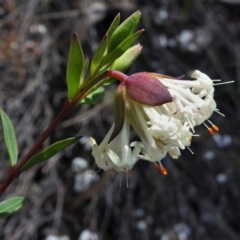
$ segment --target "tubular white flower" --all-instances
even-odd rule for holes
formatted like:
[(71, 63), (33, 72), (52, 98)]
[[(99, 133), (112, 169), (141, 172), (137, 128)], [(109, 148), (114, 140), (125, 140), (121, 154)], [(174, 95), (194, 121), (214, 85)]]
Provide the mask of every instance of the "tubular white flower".
[(145, 108), (149, 108), (151, 109), (153, 107), (147, 107), (144, 105), (135, 102), (130, 99), (127, 98), (127, 104), (126, 115), (129, 120), (130, 123), (133, 127), (140, 137), (142, 142), (141, 143), (137, 142), (135, 142), (131, 143), (131, 146), (139, 147), (142, 149), (141, 153), (139, 157), (144, 160), (148, 160), (152, 162), (155, 162), (160, 160), (166, 156), (168, 149), (164, 142), (163, 143), (162, 139), (158, 139), (153, 136), (149, 130), (148, 123), (152, 119), (149, 119), (144, 111)]
[(212, 80), (206, 75), (197, 70), (191, 75), (197, 80), (189, 81), (177, 79), (165, 78), (163, 75), (149, 74), (159, 79), (163, 85), (167, 88), (173, 98), (173, 101), (156, 107), (140, 104), (132, 100), (128, 96), (127, 101), (127, 105), (130, 111), (127, 111), (127, 115), (131, 124), (142, 140), (142, 143), (135, 142), (130, 145), (142, 147), (142, 153), (138, 156), (142, 159), (154, 162), (162, 160), (168, 152), (171, 157), (175, 159), (180, 156), (180, 149), (190, 146), (195, 125), (199, 125), (209, 118), (216, 108), (216, 104), (213, 98), (214, 89)]
[(175, 118), (179, 118), (180, 122), (188, 122), (193, 130), (194, 126), (202, 124), (206, 119), (210, 118), (213, 112), (216, 108), (216, 104), (213, 98), (214, 92), (213, 82), (207, 75), (203, 73), (198, 70), (194, 70), (191, 77), (196, 78), (196, 80), (189, 81), (183, 80), (166, 78), (162, 77), (158, 77), (157, 74), (153, 75), (161, 81), (163, 85), (167, 87), (170, 93), (173, 98), (173, 102), (165, 104), (164, 105), (170, 109), (172, 114), (175, 114)]
[[(124, 116), (124, 124), (119, 134), (109, 143), (110, 138), (114, 130), (114, 123), (99, 147), (93, 138), (90, 139), (92, 147), (92, 155), (94, 156), (97, 166), (105, 171), (112, 168), (119, 172), (129, 172), (136, 162), (140, 159), (147, 160), (153, 162), (159, 162), (161, 168), (166, 172), (160, 161), (169, 153), (172, 158), (177, 159), (180, 155), (180, 151), (190, 146), (195, 126), (202, 124), (209, 118), (216, 109), (216, 104), (214, 100), (214, 86), (213, 82), (207, 75), (197, 70), (191, 76), (197, 80), (186, 80), (176, 79), (163, 75), (152, 73), (140, 73), (123, 77), (116, 72), (109, 76), (119, 77), (122, 82), (118, 97), (124, 96), (124, 104), (118, 106), (123, 106)], [(141, 138), (141, 142), (132, 142), (129, 146), (129, 138), (130, 124)], [(219, 129), (209, 121), (213, 127), (208, 129), (211, 134)], [(138, 86), (138, 78), (141, 82)], [(161, 85), (156, 79), (160, 80)], [(158, 101), (154, 101), (156, 97)], [(160, 105), (162, 101), (164, 104)]]
[(129, 144), (129, 136), (130, 126), (128, 120), (125, 118), (123, 127), (119, 134), (109, 143), (108, 143), (114, 129), (114, 123), (108, 133), (100, 145), (98, 146), (93, 138), (90, 138), (90, 142), (92, 147), (92, 155), (94, 156), (96, 164), (98, 167), (106, 171), (112, 168), (118, 172), (129, 172), (134, 165), (139, 159), (139, 154), (141, 149), (138, 145), (132, 150)]

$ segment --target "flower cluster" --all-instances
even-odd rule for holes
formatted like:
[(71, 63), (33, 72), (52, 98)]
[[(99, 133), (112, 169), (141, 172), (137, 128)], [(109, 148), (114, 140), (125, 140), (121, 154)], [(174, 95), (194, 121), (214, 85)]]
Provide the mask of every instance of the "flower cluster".
[[(122, 126), (115, 136), (113, 136), (115, 127), (121, 120), (116, 119), (107, 135), (99, 146), (92, 137), (90, 140), (92, 147), (92, 153), (99, 168), (107, 170), (112, 168), (119, 172), (129, 172), (136, 162), (140, 159), (157, 162), (162, 166), (160, 161), (169, 153), (172, 158), (177, 159), (180, 155), (180, 151), (190, 146), (192, 137), (195, 131), (195, 126), (202, 124), (209, 118), (216, 109), (216, 104), (214, 100), (214, 85), (212, 80), (205, 74), (197, 70), (191, 76), (196, 80), (184, 80), (154, 73), (138, 73), (128, 76), (112, 70), (108, 75), (117, 78), (121, 81), (121, 90), (120, 94), (124, 103), (122, 119)], [(130, 143), (130, 139), (129, 135), (130, 129), (130, 124), (139, 136), (141, 141)], [(219, 129), (209, 121), (213, 125), (209, 129), (210, 133)], [(122, 109), (117, 109), (117, 111), (122, 111)]]

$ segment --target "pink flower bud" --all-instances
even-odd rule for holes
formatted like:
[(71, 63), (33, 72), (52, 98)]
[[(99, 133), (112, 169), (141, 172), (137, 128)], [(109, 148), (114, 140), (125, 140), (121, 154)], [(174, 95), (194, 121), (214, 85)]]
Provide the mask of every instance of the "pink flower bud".
[(161, 83), (161, 81), (154, 77), (144, 72), (140, 72), (140, 73), (133, 74), (129, 76), (125, 79), (124, 83), (126, 86), (127, 92), (130, 98), (134, 100), (139, 103), (152, 106), (157, 106), (170, 102), (172, 102), (172, 97), (169, 92), (167, 88)]

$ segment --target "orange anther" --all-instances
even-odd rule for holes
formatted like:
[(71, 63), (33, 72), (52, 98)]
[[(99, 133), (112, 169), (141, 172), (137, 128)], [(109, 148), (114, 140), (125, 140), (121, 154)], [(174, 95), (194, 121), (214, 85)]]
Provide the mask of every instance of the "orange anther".
[(209, 133), (212, 135), (214, 134), (214, 130), (212, 128), (208, 128)]
[(212, 125), (212, 127), (215, 131), (219, 131), (219, 129), (216, 125)]
[(158, 170), (161, 171), (160, 165), (158, 163), (154, 163), (154, 167)]
[(167, 175), (168, 173), (166, 168), (162, 167), (161, 166), (161, 170), (162, 174)]
[(157, 163), (154, 163), (154, 167), (163, 174), (166, 175), (168, 174), (167, 169), (161, 166)]

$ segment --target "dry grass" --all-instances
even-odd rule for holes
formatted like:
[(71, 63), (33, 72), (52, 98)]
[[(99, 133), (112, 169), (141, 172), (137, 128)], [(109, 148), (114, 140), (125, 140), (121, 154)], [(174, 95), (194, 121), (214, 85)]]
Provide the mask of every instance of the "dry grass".
[[(0, 3), (0, 70), (1, 74), (0, 91), (0, 104), (11, 118), (15, 127), (21, 155), (25, 153), (59, 110), (66, 96), (65, 72), (67, 55), (71, 32), (75, 30), (79, 34), (86, 55), (91, 56), (102, 35), (117, 12), (121, 10), (123, 18), (136, 9), (142, 10), (142, 26), (147, 30), (141, 40), (145, 50), (129, 72), (144, 71), (156, 71), (170, 75), (179, 76), (197, 68), (214, 78), (219, 78), (224, 81), (235, 80), (235, 84), (216, 87), (216, 99), (220, 110), (227, 115), (224, 118), (216, 114), (210, 119), (220, 127), (220, 140), (214, 141), (203, 127), (196, 128), (201, 137), (193, 140), (192, 148), (194, 155), (185, 151), (177, 162), (166, 157), (164, 164), (170, 173), (164, 177), (149, 163), (141, 161), (137, 164), (129, 176), (129, 190), (125, 186), (125, 175), (122, 180), (122, 187), (118, 187), (122, 176), (113, 172), (99, 172), (100, 179), (86, 190), (77, 194), (73, 188), (74, 174), (71, 169), (71, 161), (76, 156), (83, 156), (92, 164), (91, 153), (80, 144), (58, 155), (45, 164), (34, 168), (21, 176), (8, 190), (4, 197), (23, 195), (28, 199), (25, 206), (14, 215), (0, 222), (0, 239), (44, 239), (48, 234), (67, 235), (72, 239), (76, 239), (84, 229), (90, 229), (98, 234), (99, 239), (150, 240), (157, 239), (182, 240), (201, 239), (236, 240), (240, 238), (239, 184), (240, 168), (239, 155), (240, 131), (239, 126), (240, 112), (237, 104), (239, 100), (240, 58), (240, 33), (239, 17), (240, 5), (233, 5), (217, 1), (162, 1), (158, 0), (144, 1), (82, 1), (50, 0), (40, 1), (35, 0), (23, 1), (10, 0)], [(45, 144), (77, 134), (92, 135), (100, 141), (109, 128), (112, 118), (111, 96), (114, 85), (102, 103), (93, 107), (83, 107), (69, 116)], [(4, 177), (8, 168), (5, 149), (1, 147), (1, 157), (0, 180)], [(227, 139), (226, 134), (232, 139), (231, 145), (219, 146)], [(214, 157), (210, 160), (209, 153)]]

